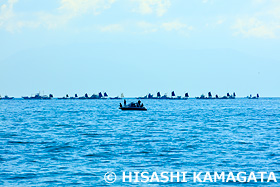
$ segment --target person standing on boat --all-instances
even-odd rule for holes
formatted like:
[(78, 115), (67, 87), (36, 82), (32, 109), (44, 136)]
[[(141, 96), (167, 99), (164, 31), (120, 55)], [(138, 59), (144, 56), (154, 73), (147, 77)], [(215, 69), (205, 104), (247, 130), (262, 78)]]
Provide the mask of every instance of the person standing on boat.
[(138, 107), (140, 107), (141, 102), (142, 101), (138, 100)]
[(124, 106), (126, 106), (126, 100), (124, 100)]

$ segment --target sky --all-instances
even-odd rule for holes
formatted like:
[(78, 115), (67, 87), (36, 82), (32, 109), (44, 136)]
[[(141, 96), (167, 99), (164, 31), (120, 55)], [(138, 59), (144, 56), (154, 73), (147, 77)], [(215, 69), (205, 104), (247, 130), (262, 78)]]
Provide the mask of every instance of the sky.
[(280, 0), (274, 0), (140, 0), (0, 0), (0, 96), (8, 95), (17, 97), (26, 96), (39, 92), (47, 94), (52, 93), (56, 97), (75, 94), (82, 95), (86, 93), (91, 94), (105, 91), (111, 96), (120, 96), (122, 92), (126, 97), (141, 96), (151, 93), (155, 95), (157, 91), (169, 94), (174, 90), (177, 95), (182, 95), (187, 91), (191, 97), (200, 96), (202, 93), (206, 94), (210, 91), (221, 96), (229, 92), (235, 92), (240, 97), (259, 93), (262, 97), (280, 96), (280, 52)]

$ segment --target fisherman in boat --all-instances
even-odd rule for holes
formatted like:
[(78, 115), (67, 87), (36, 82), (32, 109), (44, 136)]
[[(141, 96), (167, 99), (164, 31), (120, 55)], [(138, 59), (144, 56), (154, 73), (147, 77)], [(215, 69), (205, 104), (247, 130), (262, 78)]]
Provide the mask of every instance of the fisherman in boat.
[(126, 100), (124, 100), (124, 106), (126, 106)]
[(139, 100), (137, 101), (139, 102), (132, 102), (127, 105), (126, 106), (126, 101), (124, 100), (125, 101), (125, 105), (123, 107), (121, 103), (120, 104), (120, 108), (118, 109), (125, 110), (140, 110), (145, 111), (147, 110), (144, 106), (142, 102)]

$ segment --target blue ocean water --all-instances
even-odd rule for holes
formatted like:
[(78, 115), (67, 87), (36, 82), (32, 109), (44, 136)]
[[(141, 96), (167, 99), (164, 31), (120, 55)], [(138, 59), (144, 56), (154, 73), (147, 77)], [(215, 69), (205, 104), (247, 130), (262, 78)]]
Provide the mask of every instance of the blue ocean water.
[[(123, 183), (121, 177), (123, 172), (145, 171), (150, 172), (188, 172), (188, 183), (166, 183), (170, 185), (181, 186), (197, 185), (202, 186), (212, 185), (243, 186), (279, 186), (280, 176), (280, 98), (262, 98), (257, 100), (242, 99), (228, 100), (142, 100), (149, 111), (120, 111), (118, 107), (121, 100), (44, 100), (35, 101), (21, 100), (0, 101), (0, 185), (5, 186), (72, 186), (76, 185), (87, 186), (114, 186), (147, 185), (158, 186), (163, 184), (155, 183)], [(243, 183), (192, 183), (191, 172), (207, 172), (231, 172), (274, 172), (278, 182), (264, 183), (257, 182)], [(109, 171), (116, 172), (117, 178), (114, 184), (107, 184), (104, 179), (104, 175)]]

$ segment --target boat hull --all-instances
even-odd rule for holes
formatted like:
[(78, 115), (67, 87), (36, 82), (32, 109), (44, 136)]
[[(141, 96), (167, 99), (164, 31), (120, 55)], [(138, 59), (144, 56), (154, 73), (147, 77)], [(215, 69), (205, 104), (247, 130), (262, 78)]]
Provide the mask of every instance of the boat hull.
[(139, 111), (146, 111), (148, 110), (144, 107), (120, 107), (119, 109), (126, 111), (130, 110), (131, 112), (132, 110)]

